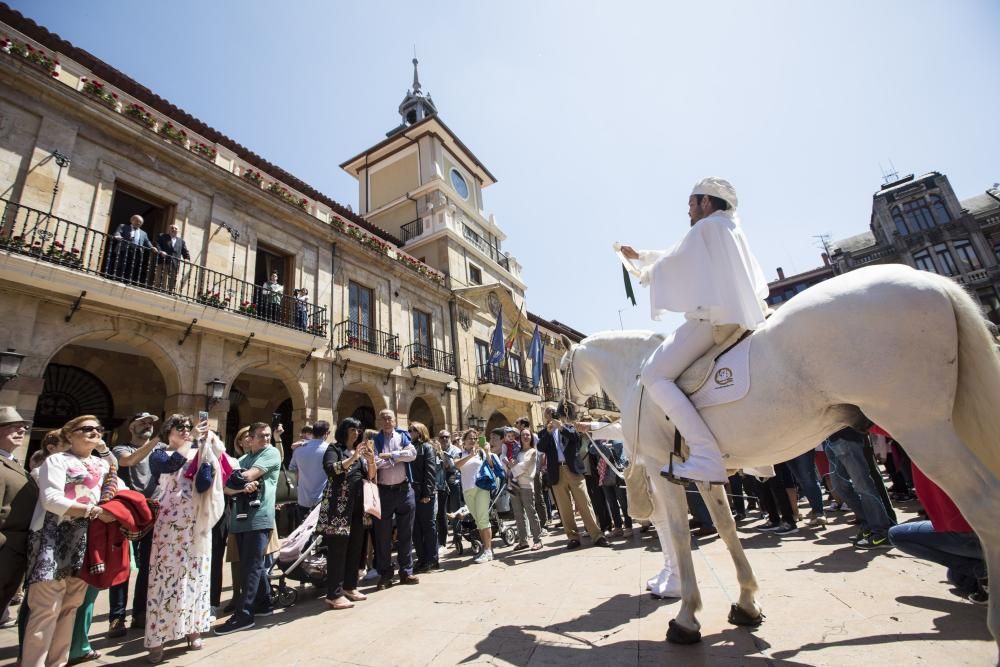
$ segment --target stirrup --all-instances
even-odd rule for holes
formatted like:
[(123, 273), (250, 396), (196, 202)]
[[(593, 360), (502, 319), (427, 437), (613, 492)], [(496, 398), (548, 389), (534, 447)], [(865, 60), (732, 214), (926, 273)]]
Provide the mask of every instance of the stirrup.
[(685, 486), (695, 480), (689, 480), (674, 474), (674, 456), (681, 456), (672, 450), (669, 454), (670, 457), (667, 471), (660, 470), (660, 475), (672, 483)]

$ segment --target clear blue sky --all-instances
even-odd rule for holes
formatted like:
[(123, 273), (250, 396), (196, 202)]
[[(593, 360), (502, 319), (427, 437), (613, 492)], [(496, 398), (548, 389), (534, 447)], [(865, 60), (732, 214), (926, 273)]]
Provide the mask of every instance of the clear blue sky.
[(410, 82), (413, 49), (416, 45), (424, 90), (431, 92), (442, 117), (499, 179), (484, 198), (509, 238), (504, 247), (523, 263), (530, 310), (588, 332), (618, 327), (620, 307), (625, 328), (670, 327), (650, 321), (644, 290), (635, 309), (625, 301), (612, 240), (648, 248), (668, 246), (687, 229), (686, 200), (692, 184), (706, 174), (727, 177), (737, 187), (746, 231), (769, 280), (779, 265), (789, 274), (819, 265), (817, 234), (847, 237), (868, 229), (872, 195), (891, 159), (900, 175), (938, 170), (948, 175), (960, 199), (979, 193), (1000, 179), (997, 66), (1000, 60), (1000, 4), (989, 0), (953, 2), (576, 2), (269, 2), (240, 0), (150, 2), (35, 0), (10, 2), (18, 10), (336, 199), (357, 209), (356, 183), (336, 166), (379, 140), (400, 121), (395, 111)]

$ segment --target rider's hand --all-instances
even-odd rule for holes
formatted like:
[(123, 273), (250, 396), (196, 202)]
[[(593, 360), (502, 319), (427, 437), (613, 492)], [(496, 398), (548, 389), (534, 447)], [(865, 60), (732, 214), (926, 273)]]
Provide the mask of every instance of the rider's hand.
[(590, 423), (582, 421), (578, 421), (574, 424), (576, 432), (588, 432), (591, 430)]
[(624, 245), (620, 249), (622, 255), (628, 259), (634, 260), (639, 259), (639, 253), (630, 246)]

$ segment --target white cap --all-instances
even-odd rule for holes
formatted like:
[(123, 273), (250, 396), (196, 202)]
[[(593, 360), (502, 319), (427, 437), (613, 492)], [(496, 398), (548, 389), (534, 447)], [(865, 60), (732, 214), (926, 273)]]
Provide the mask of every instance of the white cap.
[(734, 187), (727, 180), (717, 177), (708, 177), (697, 183), (692, 190), (691, 195), (706, 195), (716, 197), (725, 201), (734, 209), (738, 207), (738, 199)]

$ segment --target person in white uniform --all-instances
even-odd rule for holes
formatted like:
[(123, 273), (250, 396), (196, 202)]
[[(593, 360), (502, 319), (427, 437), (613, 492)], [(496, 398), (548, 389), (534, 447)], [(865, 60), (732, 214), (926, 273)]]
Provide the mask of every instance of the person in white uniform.
[(680, 374), (715, 344), (715, 327), (735, 324), (751, 331), (764, 322), (768, 289), (766, 280), (750, 249), (736, 212), (738, 198), (732, 185), (724, 179), (711, 177), (698, 182), (689, 198), (690, 229), (680, 243), (665, 251), (637, 251), (629, 246), (622, 246), (620, 252), (638, 271), (641, 284), (650, 288), (651, 316), (657, 321), (665, 310), (684, 313), (686, 321), (656, 349), (642, 367), (641, 378), (646, 392), (667, 415), (687, 441), (691, 452), (686, 460), (663, 469), (662, 475), (675, 482), (699, 481), (724, 484), (727, 477), (720, 450), (714, 436), (690, 401), (675, 383)]

